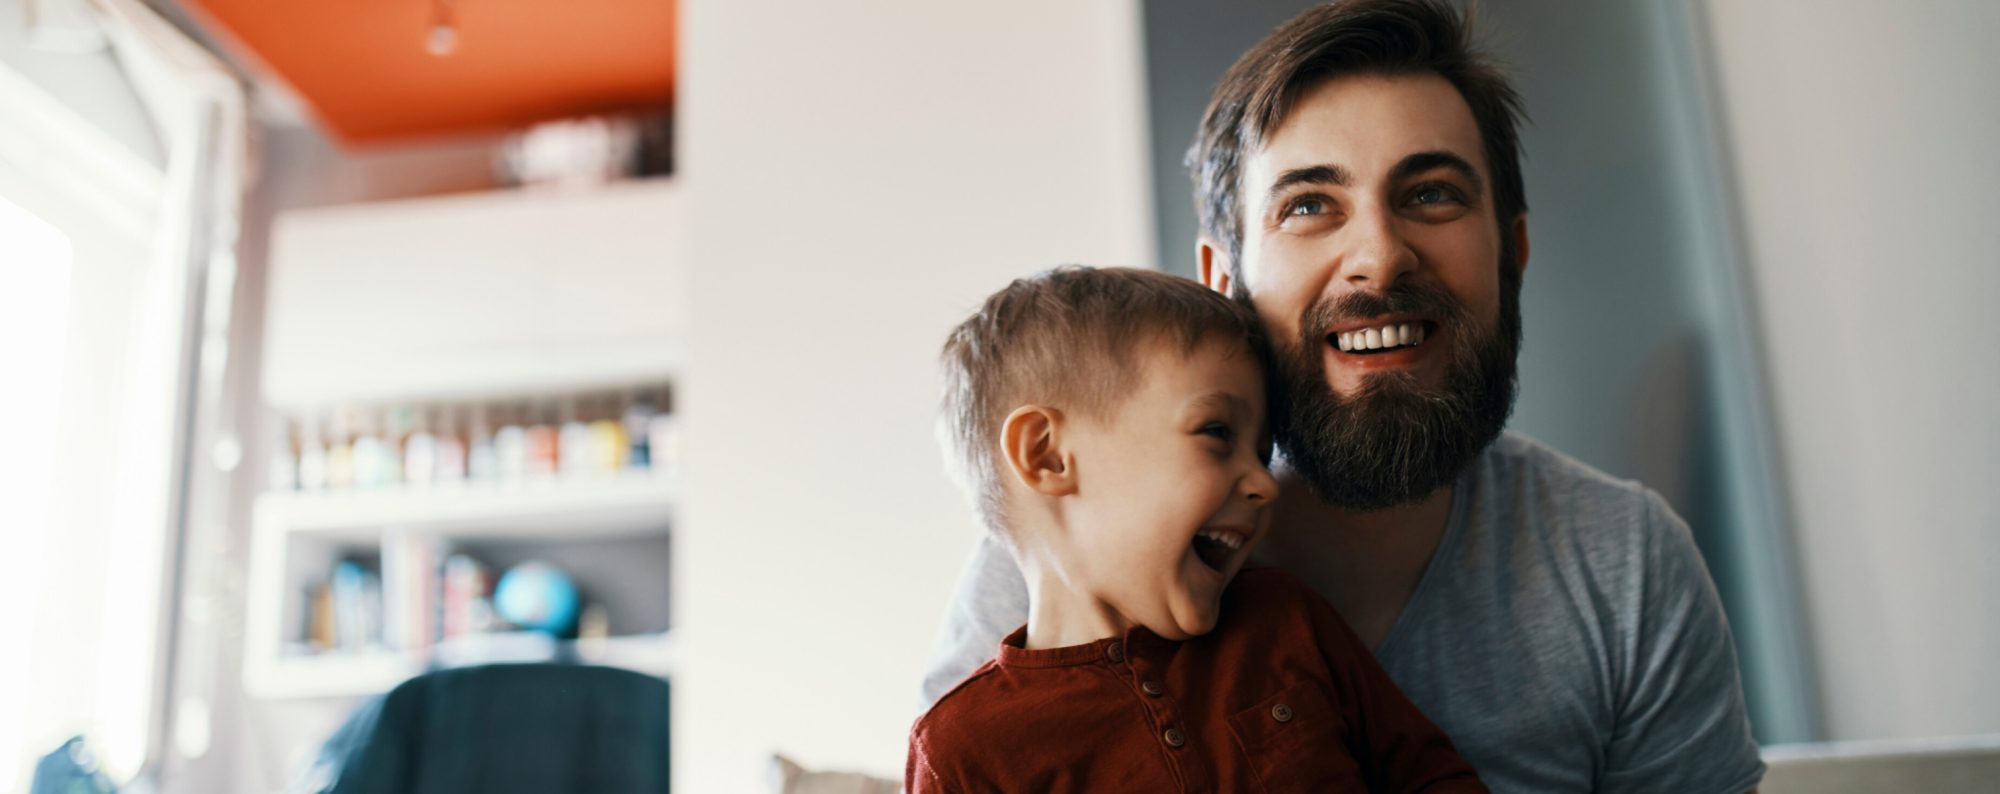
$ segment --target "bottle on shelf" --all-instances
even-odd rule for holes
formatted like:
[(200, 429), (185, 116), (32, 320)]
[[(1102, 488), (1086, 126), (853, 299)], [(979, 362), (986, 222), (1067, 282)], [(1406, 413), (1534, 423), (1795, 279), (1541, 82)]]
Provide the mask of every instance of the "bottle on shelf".
[[(468, 480), (486, 482), (497, 480), (500, 476), (500, 467), (498, 451), (496, 447), (497, 436), (488, 420), (489, 413), (486, 405), (475, 403), (470, 408), (470, 417), (468, 425), (466, 475)], [(497, 414), (493, 421), (499, 421)]]
[(428, 486), (439, 480), (438, 452), (439, 448), (438, 437), (432, 433), (429, 410), (413, 411), (411, 430), (403, 445), (403, 480), (409, 485), (421, 487)]
[(376, 414), (371, 411), (357, 409), (359, 420), (355, 427), (355, 435), (351, 443), (352, 485), (358, 489), (373, 489), (388, 484), (390, 473), (386, 464), (389, 457), (388, 446), (381, 434), (383, 430)]
[(271, 423), (276, 437), (275, 447), (267, 467), (267, 491), (292, 491), (300, 489), (300, 476), (299, 467), (301, 447), (301, 431), (297, 420), (274, 416)]
[(525, 474), (530, 477), (540, 478), (554, 475), (558, 471), (560, 448), (560, 426), (555, 408), (548, 399), (537, 400), (529, 411), (525, 436)]
[(493, 449), (497, 464), (497, 479), (504, 481), (517, 481), (525, 477), (529, 469), (528, 434), (526, 411), (502, 407), (496, 422), (499, 426), (493, 436)]
[(299, 489), (303, 491), (320, 491), (326, 489), (328, 478), (328, 452), (321, 436), (319, 416), (313, 410), (305, 413), (299, 451), (297, 473)]
[(644, 469), (652, 467), (651, 440), (651, 423), (657, 409), (648, 392), (641, 390), (635, 392), (627, 403), (623, 415), (623, 429), (627, 437), (629, 446), (627, 464), (629, 468)]
[(592, 450), (592, 433), (585, 414), (586, 400), (579, 398), (563, 400), (562, 407), (563, 420), (557, 436), (557, 467), (561, 474), (567, 477), (585, 476), (594, 473)]
[(434, 435), (434, 448), (432, 481), (439, 483), (454, 483), (464, 481), (468, 475), (468, 455), (464, 431), (459, 421), (459, 414), (453, 406), (447, 406), (437, 410), (438, 421)]
[(613, 395), (602, 395), (596, 403), (596, 410), (589, 425), (591, 468), (599, 472), (609, 474), (618, 472), (627, 466), (628, 440), (623, 424), (619, 420), (619, 408)]
[(395, 405), (383, 410), (382, 434), (378, 437), (382, 445), (380, 466), (382, 485), (404, 485), (410, 481), (405, 469), (406, 461), (406, 448), (409, 436), (413, 434), (416, 420), (416, 411), (410, 405)]
[(327, 468), (326, 485), (329, 490), (341, 490), (355, 485), (355, 460), (353, 452), (353, 409), (344, 407), (333, 412), (327, 451)]

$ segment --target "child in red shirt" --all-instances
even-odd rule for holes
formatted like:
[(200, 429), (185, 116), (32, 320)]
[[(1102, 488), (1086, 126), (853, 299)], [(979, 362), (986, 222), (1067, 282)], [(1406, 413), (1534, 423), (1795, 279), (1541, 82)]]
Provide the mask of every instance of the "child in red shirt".
[(941, 429), (961, 480), (986, 523), (1011, 549), (1029, 584), (1030, 622), (1004, 640), (996, 656), (937, 702), (913, 727), (904, 785), (910, 793), (974, 791), (1376, 791), (1485, 792), (1470, 766), (1400, 692), (1330, 605), (1288, 575), (1271, 568), (1237, 573), (1268, 526), (1276, 484), (1267, 468), (1263, 331), (1254, 313), (1189, 280), (1142, 270), (1063, 268), (1012, 283), (954, 331), (944, 349), (946, 391)]

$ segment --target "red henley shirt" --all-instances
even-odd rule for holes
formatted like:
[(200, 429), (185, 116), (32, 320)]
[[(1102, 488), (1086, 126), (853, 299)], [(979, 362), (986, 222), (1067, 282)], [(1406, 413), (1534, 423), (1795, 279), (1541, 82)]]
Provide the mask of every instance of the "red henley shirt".
[(1004, 639), (998, 654), (939, 700), (913, 727), (904, 783), (908, 793), (953, 792), (1487, 792), (1448, 740), (1395, 686), (1364, 645), (1329, 604), (1287, 573), (1269, 568), (1242, 571), (1225, 593), (1216, 630), (1181, 643), (1165, 640), (1142, 628), (1084, 645), (1042, 650), (1025, 650), (1025, 626)]

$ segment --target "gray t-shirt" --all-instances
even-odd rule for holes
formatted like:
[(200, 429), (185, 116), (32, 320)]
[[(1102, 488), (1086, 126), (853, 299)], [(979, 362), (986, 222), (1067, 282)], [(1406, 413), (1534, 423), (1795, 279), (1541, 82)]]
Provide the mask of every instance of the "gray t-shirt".
[[(1446, 533), (1413, 594), (1376, 654), (1392, 678), (1427, 716), (1441, 726), (1494, 792), (1672, 792), (1676, 794), (1739, 794), (1757, 787), (1764, 770), (1748, 721), (1730, 631), (1710, 577), (1687, 528), (1658, 495), (1633, 482), (1616, 480), (1518, 434), (1504, 434), (1458, 481)], [(1027, 597), (1022, 576), (1004, 550), (989, 540), (981, 542), (960, 580), (922, 688), (927, 705), (995, 653), (1002, 636), (1026, 621)]]

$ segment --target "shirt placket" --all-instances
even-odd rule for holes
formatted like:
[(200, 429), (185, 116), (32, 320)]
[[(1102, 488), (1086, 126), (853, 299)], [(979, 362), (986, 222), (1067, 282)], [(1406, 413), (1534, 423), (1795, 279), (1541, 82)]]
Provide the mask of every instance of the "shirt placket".
[(1209, 773), (1200, 758), (1211, 749), (1197, 746), (1194, 735), (1185, 721), (1185, 712), (1177, 697), (1165, 687), (1164, 665), (1143, 646), (1135, 649), (1115, 639), (1105, 647), (1105, 659), (1125, 680), (1133, 696), (1139, 699), (1149, 716), (1151, 739), (1158, 747), (1180, 783), (1180, 790), (1186, 792), (1209, 792)]

